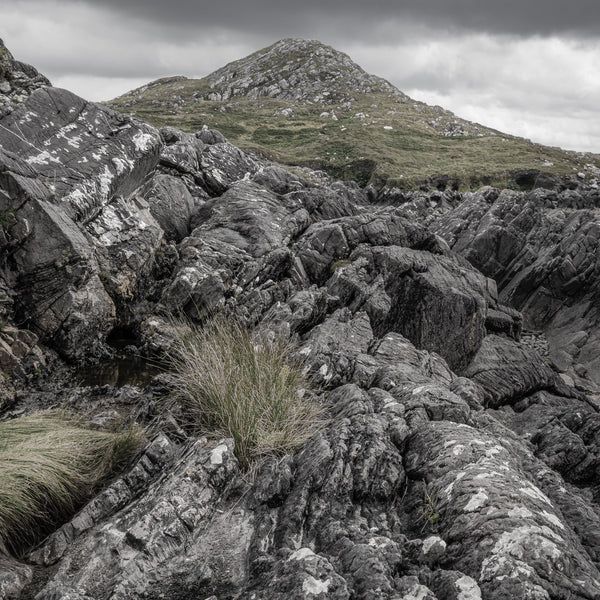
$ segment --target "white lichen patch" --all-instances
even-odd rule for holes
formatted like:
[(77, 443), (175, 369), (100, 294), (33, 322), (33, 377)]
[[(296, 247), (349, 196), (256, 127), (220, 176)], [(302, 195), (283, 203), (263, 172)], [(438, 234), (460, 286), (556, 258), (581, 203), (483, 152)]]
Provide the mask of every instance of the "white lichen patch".
[(315, 553), (311, 549), (306, 547), (302, 547), (294, 552), (288, 559), (288, 561), (294, 560), (296, 561), (316, 557)]
[(454, 481), (453, 481), (445, 487), (443, 491), (448, 499), (449, 500), (451, 499), (451, 495), (453, 491), (455, 485), (466, 476), (466, 471), (462, 471), (456, 474)]
[(496, 478), (500, 478), (501, 479), (505, 478), (505, 474), (494, 470), (483, 472), (477, 474), (472, 478), (475, 480), (488, 480)]
[(329, 589), (330, 583), (331, 583), (329, 578), (324, 581), (318, 580), (311, 576), (308, 576), (303, 582), (302, 588), (307, 596), (316, 596), (322, 593), (327, 593)]
[(425, 600), (430, 597), (430, 590), (426, 587), (420, 584), (416, 584), (406, 593), (402, 596), (402, 600)]
[(468, 576), (464, 575), (455, 582), (455, 587), (458, 592), (457, 600), (482, 600), (481, 591), (476, 581)]
[(558, 517), (554, 514), (550, 513), (546, 511), (542, 511), (540, 514), (548, 521), (557, 527), (564, 530), (565, 528), (563, 524)]
[(377, 549), (384, 549), (390, 546), (393, 542), (389, 538), (383, 537), (377, 537), (371, 538), (367, 542), (370, 547)]
[(103, 159), (103, 155), (107, 155), (107, 151), (106, 147), (102, 146), (103, 147), (98, 148), (98, 151), (91, 154), (92, 158), (97, 161), (101, 161)]
[(211, 451), (210, 456), (210, 460), (211, 464), (216, 465), (223, 464), (224, 460), (223, 455), (228, 452), (228, 447), (224, 444), (220, 444)]
[(126, 172), (130, 171), (133, 165), (132, 161), (128, 160), (124, 160), (120, 158), (115, 157), (111, 159), (111, 161), (115, 168), (118, 176)]
[(541, 501), (545, 503), (550, 505), (552, 504), (548, 497), (538, 488), (531, 483), (527, 483), (526, 487), (521, 487), (519, 491), (524, 494), (530, 497)]
[(82, 141), (80, 136), (74, 136), (69, 138), (68, 137), (67, 143), (72, 147), (76, 149), (80, 148), (81, 141)]
[(48, 151), (44, 150), (37, 155), (27, 158), (26, 162), (33, 165), (48, 165), (49, 163), (60, 164), (60, 160), (52, 156)]
[(154, 142), (154, 138), (149, 134), (142, 132), (138, 132), (133, 138), (133, 140), (135, 147), (138, 152), (145, 152), (152, 148)]
[(507, 451), (502, 447), (503, 446), (497, 445), (486, 450), (486, 457), (494, 457)]
[(535, 574), (534, 570), (527, 561), (541, 561), (548, 562), (554, 566), (558, 566), (558, 561), (562, 557), (562, 553), (555, 542), (562, 539), (546, 526), (523, 525), (511, 530), (503, 532), (494, 546), (489, 557), (482, 562), (481, 579), (488, 579), (499, 576), (513, 578), (524, 576), (529, 578)]
[(424, 540), (422, 550), (423, 554), (426, 555), (434, 548), (438, 549), (445, 550), (447, 546), (446, 542), (439, 536), (430, 536)]
[(471, 512), (475, 511), (479, 509), (485, 505), (489, 499), (489, 496), (485, 492), (484, 488), (479, 488), (477, 493), (473, 496), (472, 496), (467, 504), (464, 508), (465, 512)]
[(518, 506), (520, 507), (515, 507), (508, 511), (507, 515), (512, 518), (519, 518), (523, 519), (532, 518), (534, 515), (530, 510), (523, 506)]
[(113, 180), (114, 176), (106, 164), (103, 173), (99, 174), (98, 178), (99, 190), (103, 198), (108, 198), (110, 191), (110, 187)]

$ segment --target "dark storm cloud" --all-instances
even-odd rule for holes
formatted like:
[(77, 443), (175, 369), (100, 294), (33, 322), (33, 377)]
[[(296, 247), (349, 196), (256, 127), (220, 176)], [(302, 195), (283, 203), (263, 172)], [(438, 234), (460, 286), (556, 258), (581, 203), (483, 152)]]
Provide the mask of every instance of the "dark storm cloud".
[(313, 0), (286, 2), (279, 0), (214, 0), (209, 3), (190, 0), (98, 0), (92, 2), (73, 0), (81, 4), (90, 4), (97, 8), (103, 6), (128, 16), (165, 25), (174, 25), (188, 29), (218, 27), (256, 33), (302, 30), (308, 27), (317, 29), (322, 22), (329, 28), (336, 21), (340, 24), (336, 37), (342, 37), (346, 28), (354, 36), (358, 30), (367, 38), (383, 23), (399, 25), (406, 20), (425, 23), (436, 28), (467, 30), (500, 34), (531, 35), (551, 35), (565, 33), (576, 35), (597, 35), (600, 31), (600, 2), (593, 0), (566, 1), (562, 0), (505, 0), (501, 1), (461, 0), (342, 0), (335, 1)]

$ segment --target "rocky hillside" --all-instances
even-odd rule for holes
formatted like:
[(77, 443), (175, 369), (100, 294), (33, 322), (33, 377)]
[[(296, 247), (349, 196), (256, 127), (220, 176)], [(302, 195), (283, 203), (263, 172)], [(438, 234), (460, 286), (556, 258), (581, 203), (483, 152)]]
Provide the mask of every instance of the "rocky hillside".
[[(62, 600), (191, 598), (503, 600), (521, 598), (594, 600), (600, 596), (600, 399), (598, 393), (600, 254), (600, 196), (592, 184), (524, 192), (486, 187), (474, 192), (403, 192), (399, 189), (365, 190), (307, 169), (300, 176), (236, 147), (209, 127), (190, 134), (167, 126), (161, 129), (52, 87), (41, 87), (19, 103), (9, 96), (0, 123), (0, 420), (17, 419), (42, 408), (67, 407), (89, 417), (97, 428), (108, 428), (126, 412), (148, 427), (149, 442), (136, 460), (36, 546), (11, 554), (0, 530), (0, 598)], [(155, 359), (170, 348), (176, 334), (170, 316), (183, 313), (200, 326), (209, 314), (226, 312), (268, 337), (291, 341), (312, 377), (318, 399), (327, 413), (327, 424), (293, 453), (264, 461), (251, 477), (240, 470), (233, 442), (189, 429), (169, 372), (140, 385), (85, 385), (70, 365), (134, 353)], [(129, 345), (116, 348), (112, 341), (125, 334)]]
[(407, 190), (423, 187), (430, 189), (476, 189), (484, 183), (529, 190), (537, 178), (539, 186), (551, 187), (547, 177), (565, 176), (598, 177), (599, 155), (573, 153), (536, 144), (459, 118), (447, 110), (412, 100), (385, 80), (366, 73), (346, 55), (316, 41), (286, 39), (226, 66), (200, 80), (176, 77), (155, 81), (110, 102), (110, 106), (160, 127), (168, 125), (192, 132), (207, 126), (221, 131), (240, 147), (289, 165), (302, 165), (325, 170), (335, 177), (358, 182), (362, 187), (370, 182), (378, 188), (385, 183)]

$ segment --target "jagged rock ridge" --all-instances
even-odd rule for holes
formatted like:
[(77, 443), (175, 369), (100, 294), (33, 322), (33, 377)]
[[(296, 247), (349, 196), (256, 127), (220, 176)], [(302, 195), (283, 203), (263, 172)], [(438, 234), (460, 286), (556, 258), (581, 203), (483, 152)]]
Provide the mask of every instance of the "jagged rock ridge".
[[(160, 423), (160, 429), (134, 465), (31, 552), (18, 560), (0, 550), (0, 596), (44, 600), (236, 598), (438, 599), (572, 598), (589, 600), (600, 597), (599, 456), (600, 405), (585, 371), (577, 381), (521, 339), (523, 320), (554, 330), (553, 314), (595, 299), (597, 227), (598, 190), (521, 193), (485, 188), (473, 194), (384, 192), (377, 197), (313, 171), (304, 178), (242, 151), (209, 128), (190, 134), (171, 128), (157, 129), (57, 89), (35, 90), (27, 101), (0, 119), (0, 247), (0, 291), (7, 293), (2, 315), (9, 325), (0, 331), (0, 365), (18, 391), (0, 398), (1, 418), (15, 418), (39, 407), (59, 404), (95, 414), (134, 405), (141, 421)], [(110, 350), (106, 341), (115, 324), (135, 332), (138, 352), (154, 353), (168, 348), (173, 331), (165, 314), (183, 311), (196, 321), (227, 308), (249, 325), (296, 342), (330, 410), (331, 422), (293, 455), (266, 462), (250, 482), (240, 473), (231, 441), (195, 437), (182, 428), (167, 376), (160, 376), (147, 388), (84, 388), (50, 370), (51, 381), (33, 381), (37, 355), (56, 368), (52, 350), (81, 361)], [(599, 331), (594, 311), (584, 310), (578, 327)], [(515, 299), (524, 313), (506, 305)], [(562, 247), (570, 257), (555, 259)]]

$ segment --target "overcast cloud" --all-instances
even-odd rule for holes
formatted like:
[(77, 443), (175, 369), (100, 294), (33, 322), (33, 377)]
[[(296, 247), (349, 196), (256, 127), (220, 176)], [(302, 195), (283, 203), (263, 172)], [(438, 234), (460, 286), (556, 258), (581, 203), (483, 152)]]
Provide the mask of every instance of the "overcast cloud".
[(187, 0), (0, 0), (0, 36), (17, 58), (35, 65), (57, 86), (66, 87), (91, 100), (107, 100), (159, 77), (179, 74), (199, 78), (229, 62), (285, 37), (315, 38), (349, 54), (363, 69), (386, 78), (411, 97), (449, 109), (462, 117), (539, 142), (575, 150), (600, 152), (600, 3), (596, 0), (559, 1), (555, 0), (509, 0), (489, 2), (485, 0), (308, 0), (298, 4), (276, 0), (213, 0), (209, 3)]

